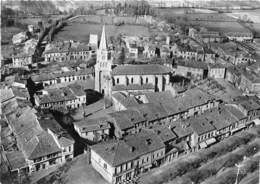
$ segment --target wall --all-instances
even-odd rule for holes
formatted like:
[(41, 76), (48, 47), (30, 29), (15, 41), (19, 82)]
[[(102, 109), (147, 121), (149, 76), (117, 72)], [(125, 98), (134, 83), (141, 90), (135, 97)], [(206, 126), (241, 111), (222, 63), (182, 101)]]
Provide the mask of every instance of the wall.
[[(91, 163), (94, 168), (110, 183), (112, 183), (113, 179), (113, 175), (115, 172), (115, 168), (111, 166), (107, 163), (93, 150), (91, 150)], [(106, 169), (102, 166), (105, 164), (107, 164), (107, 169)]]

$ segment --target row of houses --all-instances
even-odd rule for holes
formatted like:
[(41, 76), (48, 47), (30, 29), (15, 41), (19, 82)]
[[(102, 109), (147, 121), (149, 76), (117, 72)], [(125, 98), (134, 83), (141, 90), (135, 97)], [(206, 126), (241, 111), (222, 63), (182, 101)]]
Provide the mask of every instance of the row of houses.
[(57, 62), (76, 61), (80, 60), (83, 61), (87, 61), (92, 58), (96, 58), (96, 46), (88, 44), (78, 42), (68, 41), (64, 41), (60, 42), (56, 42), (46, 45), (45, 52), (44, 50), (43, 55), (45, 62)]
[(93, 75), (94, 71), (92, 69), (88, 68), (87, 69), (66, 71), (60, 71), (48, 73), (42, 73), (36, 74), (31, 76), (30, 79), (33, 83), (36, 86), (40, 86), (45, 88), (47, 87), (54, 86), (58, 84), (67, 84), (72, 83), (78, 81), (82, 81), (90, 79), (93, 79)]
[(35, 104), (36, 106), (41, 108), (42, 109), (55, 109), (64, 107), (69, 109), (73, 109), (78, 108), (83, 105), (86, 104), (86, 93), (83, 86), (82, 86), (78, 84), (74, 83), (65, 87), (48, 89), (44, 89), (36, 92), (34, 96)]
[[(158, 166), (169, 163), (180, 155), (185, 153), (194, 151), (208, 147), (217, 142), (237, 132), (252, 126), (260, 124), (259, 118), (260, 112), (260, 107), (259, 98), (244, 96), (236, 98), (231, 104), (222, 104), (204, 111), (202, 114), (194, 115), (185, 119), (180, 119), (176, 121), (162, 121), (161, 117), (156, 114), (152, 117), (152, 113), (147, 116), (153, 119), (148, 120), (143, 116), (138, 113), (139, 108), (138, 105), (133, 108), (129, 107), (127, 110), (111, 113), (108, 118), (111, 122), (111, 126), (113, 126), (117, 129), (126, 130), (126, 134), (120, 138), (99, 143), (91, 147), (91, 164), (109, 183), (122, 183), (135, 180), (139, 174)], [(148, 107), (156, 106), (151, 102)], [(126, 129), (132, 129), (131, 132)], [(157, 119), (154, 122), (153, 118)]]
[(12, 112), (4, 115), (7, 125), (4, 129), (5, 132), (11, 132), (10, 134), (3, 138), (2, 153), (4, 156), (3, 162), (8, 166), (10, 172), (20, 175), (26, 174), (30, 174), (41, 170), (50, 168), (50, 167), (64, 163), (74, 157), (74, 145), (75, 141), (57, 122), (51, 114), (39, 113), (34, 109), (29, 106), (20, 106), (17, 108), (12, 110)]
[[(151, 93), (146, 93), (142, 95), (129, 96), (122, 93), (117, 93), (112, 95), (112, 98), (114, 111), (108, 113), (104, 113), (102, 117), (92, 118), (91, 119), (87, 118), (74, 123), (74, 127), (79, 135), (92, 141), (98, 137), (93, 136), (97, 133), (106, 138), (109, 132), (117, 138), (121, 138), (126, 135), (135, 133), (145, 127), (159, 123), (165, 124), (167, 122), (172, 122), (194, 116), (195, 115), (201, 114), (207, 110), (219, 106), (220, 100), (216, 99), (212, 96), (207, 94), (199, 89), (195, 88), (175, 98), (170, 91)], [(93, 135), (90, 139), (84, 136), (86, 135)], [(107, 131), (105, 130), (109, 130), (113, 127), (113, 132)], [(96, 124), (94, 131), (93, 129), (93, 124)]]

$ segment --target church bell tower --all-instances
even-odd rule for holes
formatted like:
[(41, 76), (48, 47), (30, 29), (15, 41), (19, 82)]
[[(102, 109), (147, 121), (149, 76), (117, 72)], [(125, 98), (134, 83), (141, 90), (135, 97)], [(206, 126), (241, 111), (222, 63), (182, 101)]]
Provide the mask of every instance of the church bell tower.
[(107, 97), (111, 97), (112, 93), (112, 63), (111, 52), (108, 50), (107, 45), (105, 31), (105, 26), (103, 26), (102, 31), (101, 37), (99, 46), (97, 50), (97, 54), (96, 58), (97, 58), (95, 66), (95, 90), (101, 93), (105, 96)]

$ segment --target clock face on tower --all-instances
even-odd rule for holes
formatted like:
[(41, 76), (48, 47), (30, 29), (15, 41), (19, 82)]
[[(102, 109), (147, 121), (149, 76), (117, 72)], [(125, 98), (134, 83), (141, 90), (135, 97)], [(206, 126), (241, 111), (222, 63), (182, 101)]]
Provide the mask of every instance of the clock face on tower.
[(104, 60), (106, 59), (105, 55), (102, 55), (101, 59)]

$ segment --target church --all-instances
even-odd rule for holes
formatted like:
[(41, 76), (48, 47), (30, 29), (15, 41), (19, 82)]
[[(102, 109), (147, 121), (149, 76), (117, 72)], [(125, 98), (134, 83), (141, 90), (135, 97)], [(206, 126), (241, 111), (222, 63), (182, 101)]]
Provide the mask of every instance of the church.
[(113, 61), (111, 52), (108, 48), (106, 40), (105, 27), (104, 25), (103, 27), (99, 46), (97, 50), (97, 58), (95, 66), (95, 90), (101, 93), (107, 97), (111, 97), (114, 93), (118, 92), (122, 92), (127, 94), (132, 93), (137, 93), (154, 92), (165, 91), (169, 86), (170, 75), (171, 69), (159, 64), (141, 64), (135, 65), (131, 64), (119, 65), (113, 65)]

